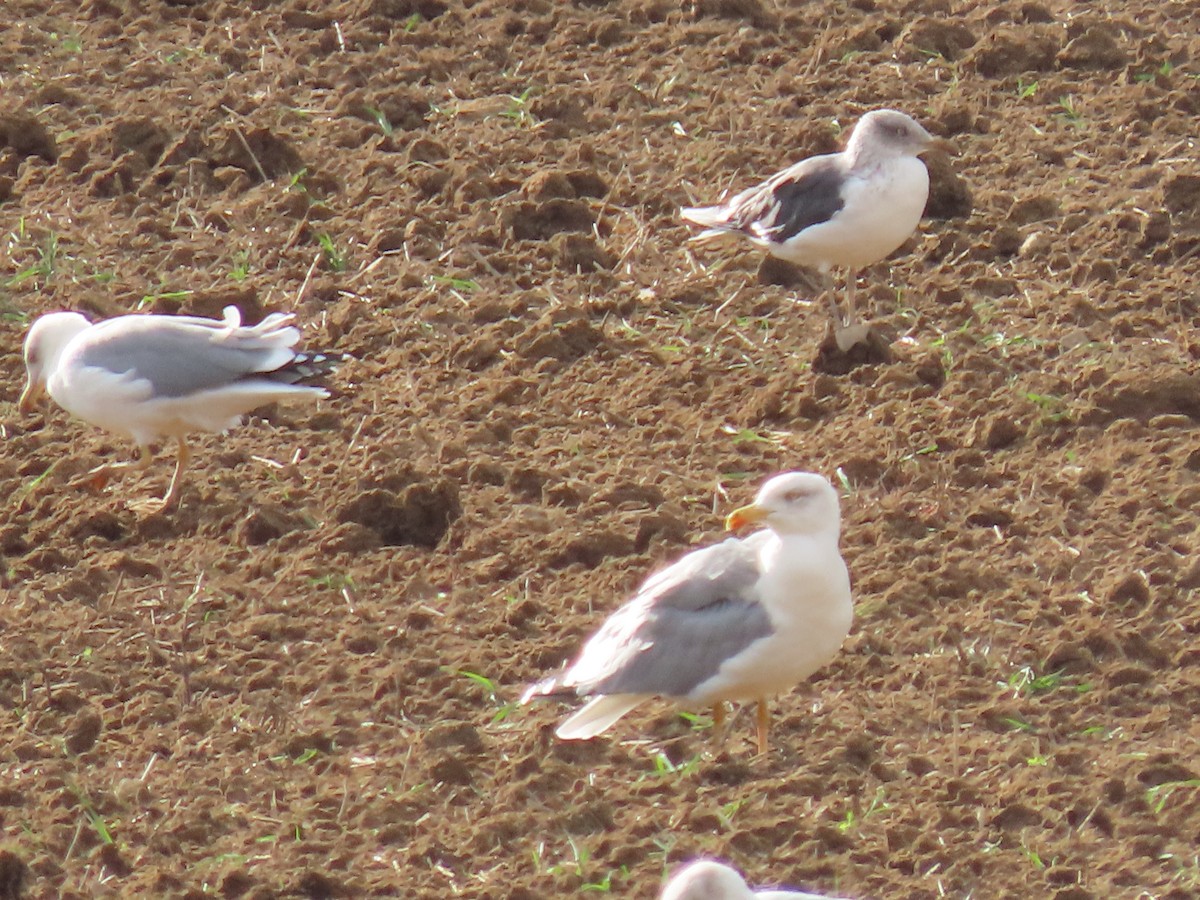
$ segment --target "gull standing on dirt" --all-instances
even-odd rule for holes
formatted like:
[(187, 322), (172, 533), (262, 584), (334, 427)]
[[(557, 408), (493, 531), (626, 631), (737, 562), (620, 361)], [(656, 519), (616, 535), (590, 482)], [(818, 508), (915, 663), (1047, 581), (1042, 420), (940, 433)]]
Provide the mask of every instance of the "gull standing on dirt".
[(151, 444), (161, 437), (174, 437), (178, 445), (177, 463), (168, 490), (161, 500), (137, 504), (153, 511), (171, 508), (178, 499), (181, 474), (190, 456), (184, 435), (191, 431), (222, 432), (238, 424), (245, 413), (274, 401), (311, 401), (329, 396), (324, 388), (302, 382), (332, 371), (333, 361), (322, 355), (306, 355), (293, 350), (302, 335), (290, 322), (294, 315), (274, 313), (253, 326), (242, 326), (239, 309), (226, 306), (223, 320), (189, 316), (127, 315), (92, 324), (80, 313), (60, 312), (43, 315), (32, 324), (23, 347), (28, 380), (18, 404), (25, 413), (46, 393), (68, 412), (92, 424), (135, 441), (141, 451), (137, 461), (107, 464), (94, 469), (82, 480), (102, 486), (112, 475), (129, 468), (144, 469), (152, 462)]
[(837, 346), (843, 353), (867, 338), (870, 328), (858, 318), (854, 297), (858, 270), (884, 259), (908, 239), (918, 225), (928, 197), (929, 175), (920, 155), (928, 149), (948, 147), (908, 115), (892, 109), (868, 111), (857, 123), (843, 152), (809, 157), (717, 206), (681, 209), (682, 219), (707, 229), (692, 240), (701, 241), (727, 234), (741, 235), (776, 257), (795, 264), (816, 268), (831, 289), (830, 270), (835, 267), (847, 268), (845, 308), (840, 311), (830, 291), (829, 303)]
[(713, 860), (698, 860), (685, 866), (673, 876), (662, 892), (660, 900), (837, 900), (823, 895), (793, 890), (775, 889), (754, 891), (748, 887), (744, 879), (733, 868)]
[(824, 476), (792, 471), (771, 478), (762, 486), (753, 504), (734, 510), (725, 521), (729, 531), (757, 522), (767, 527), (743, 539), (734, 538), (688, 554), (651, 578), (590, 638), (570, 667), (526, 689), (522, 703), (540, 695), (594, 697), (590, 702), (559, 725), (555, 733), (563, 740), (588, 739), (601, 733), (639, 704), (656, 695), (695, 705), (714, 707), (714, 725), (721, 731), (725, 701), (757, 701), (757, 745), (760, 755), (768, 750), (769, 696), (792, 688), (835, 657), (853, 622), (849, 575), (838, 549), (840, 515), (838, 495)]

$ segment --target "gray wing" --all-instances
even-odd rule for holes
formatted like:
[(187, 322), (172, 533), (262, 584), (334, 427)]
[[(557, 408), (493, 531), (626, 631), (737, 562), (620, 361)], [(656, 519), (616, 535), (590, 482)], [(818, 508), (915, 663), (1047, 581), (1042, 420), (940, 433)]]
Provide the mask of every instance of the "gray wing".
[(729, 228), (775, 243), (784, 242), (807, 228), (830, 220), (844, 205), (842, 190), (846, 177), (842, 154), (829, 154), (806, 159), (777, 174), (763, 183), (736, 196), (727, 203)]
[(556, 680), (561, 687), (572, 687), (578, 695), (631, 693), (685, 696), (718, 672), (723, 662), (772, 632), (769, 616), (759, 601), (755, 587), (760, 575), (754, 546), (733, 537), (720, 544), (691, 553), (644, 584), (636, 597), (614, 614), (584, 648), (578, 660)]
[(228, 323), (195, 317), (141, 316), (134, 315), (108, 320), (93, 327), (78, 355), (79, 362), (119, 374), (128, 373), (149, 383), (155, 397), (179, 397), (252, 379), (269, 379), (291, 384), (301, 379), (292, 369), (293, 363), (311, 362), (290, 349), (300, 338), (298, 329), (284, 325), (288, 317), (272, 316), (253, 327), (231, 327)]

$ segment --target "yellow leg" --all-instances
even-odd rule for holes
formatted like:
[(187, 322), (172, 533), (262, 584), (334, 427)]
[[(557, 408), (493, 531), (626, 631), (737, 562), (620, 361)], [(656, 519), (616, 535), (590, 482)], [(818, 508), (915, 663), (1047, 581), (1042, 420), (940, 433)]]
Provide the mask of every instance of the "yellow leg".
[(85, 485), (96, 490), (102, 490), (111, 478), (122, 472), (132, 469), (141, 471), (147, 469), (153, 461), (153, 454), (148, 446), (140, 446), (138, 459), (105, 464), (95, 467), (71, 483), (75, 485)]
[(766, 754), (768, 750), (768, 734), (770, 722), (770, 714), (767, 699), (764, 697), (758, 699), (756, 715), (758, 755), (762, 756)]
[(726, 709), (724, 701), (718, 701), (713, 705), (712, 714), (713, 734), (715, 739), (719, 741), (723, 744), (728, 734), (728, 730), (726, 727)]
[(174, 507), (178, 499), (179, 490), (181, 483), (181, 475), (190, 458), (190, 453), (187, 445), (183, 437), (177, 437), (178, 453), (176, 466), (166, 493), (161, 499), (147, 499), (130, 502), (126, 505), (132, 510), (149, 515), (165, 511)]

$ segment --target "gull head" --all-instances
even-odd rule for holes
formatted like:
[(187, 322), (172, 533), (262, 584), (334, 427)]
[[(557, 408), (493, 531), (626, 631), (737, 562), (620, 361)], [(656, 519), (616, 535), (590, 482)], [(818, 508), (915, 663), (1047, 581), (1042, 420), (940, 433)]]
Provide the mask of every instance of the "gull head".
[(830, 531), (837, 535), (840, 525), (840, 507), (837, 493), (827, 479), (818, 474), (806, 472), (787, 472), (773, 477), (763, 484), (752, 504), (734, 510), (726, 519), (726, 529), (734, 530), (750, 524), (761, 523), (779, 534), (815, 534)]
[(29, 412), (46, 392), (47, 381), (56, 369), (58, 361), (68, 344), (83, 331), (90, 327), (88, 320), (79, 313), (60, 312), (42, 315), (32, 325), (24, 343), (24, 358), (27, 374), (27, 381), (18, 403), (18, 409), (22, 412)]
[(686, 866), (673, 877), (661, 895), (661, 900), (754, 900), (754, 895), (740, 875), (729, 867), (711, 860), (699, 860)]
[(871, 158), (917, 156), (931, 149), (948, 149), (948, 143), (933, 136), (913, 118), (904, 113), (889, 108), (870, 111), (858, 121), (849, 140), (846, 151), (852, 158)]

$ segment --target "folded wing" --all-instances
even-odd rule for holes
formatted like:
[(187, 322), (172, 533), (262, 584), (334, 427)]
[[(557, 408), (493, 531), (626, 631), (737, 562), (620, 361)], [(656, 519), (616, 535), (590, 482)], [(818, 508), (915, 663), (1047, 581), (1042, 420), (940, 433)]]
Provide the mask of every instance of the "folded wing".
[(616, 612), (586, 644), (577, 659), (568, 669), (530, 688), (525, 698), (540, 694), (629, 694), (685, 697), (718, 672), (724, 662), (771, 633), (771, 621), (755, 590), (759, 575), (757, 556), (747, 542), (732, 538), (720, 544), (690, 554), (648, 580), (632, 600)]
[(77, 363), (116, 374), (126, 374), (148, 382), (154, 397), (177, 398), (254, 381), (295, 384), (331, 370), (333, 362), (323, 357), (298, 354), (293, 348), (300, 338), (300, 330), (288, 324), (292, 316), (273, 314), (251, 328), (238, 325), (236, 318), (221, 321), (196, 317), (126, 316), (94, 325), (78, 353)]
[(778, 173), (766, 181), (735, 196), (720, 206), (682, 209), (680, 214), (685, 220), (708, 228), (696, 238), (703, 239), (725, 233), (739, 233), (768, 243), (781, 243), (810, 227), (828, 221), (845, 206), (842, 190), (846, 177), (841, 154), (832, 154), (806, 159)]

